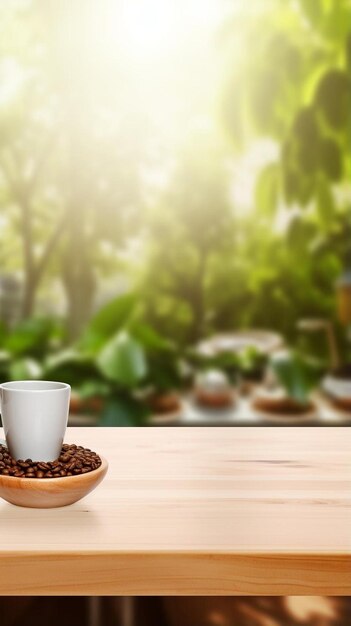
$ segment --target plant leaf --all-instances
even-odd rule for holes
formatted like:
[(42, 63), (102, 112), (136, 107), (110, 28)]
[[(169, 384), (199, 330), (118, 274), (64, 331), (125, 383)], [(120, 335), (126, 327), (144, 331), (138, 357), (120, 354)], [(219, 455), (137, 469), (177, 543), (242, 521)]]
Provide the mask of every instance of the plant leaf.
[(140, 343), (139, 343), (126, 332), (124, 331), (118, 333), (108, 342), (100, 353), (97, 359), (97, 364), (100, 370), (107, 378), (128, 388), (132, 388), (147, 375), (147, 366), (144, 351)]

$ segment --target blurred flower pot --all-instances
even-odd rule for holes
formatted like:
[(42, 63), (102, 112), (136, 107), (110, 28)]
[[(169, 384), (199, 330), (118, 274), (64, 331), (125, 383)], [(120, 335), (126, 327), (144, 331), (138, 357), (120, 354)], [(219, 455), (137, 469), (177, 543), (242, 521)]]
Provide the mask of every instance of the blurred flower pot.
[(338, 316), (340, 321), (343, 325), (347, 326), (351, 324), (351, 269), (342, 275), (337, 284), (337, 296)]
[(283, 422), (303, 420), (312, 420), (316, 418), (318, 414), (316, 405), (311, 399), (303, 403), (299, 402), (293, 398), (287, 396), (283, 389), (276, 389), (272, 390), (260, 389), (255, 394), (252, 402), (252, 406), (255, 412), (261, 416), (275, 421), (279, 420)]
[(172, 422), (177, 420), (181, 417), (182, 411), (182, 403), (179, 394), (175, 391), (154, 392), (155, 391), (146, 396), (145, 402), (152, 415), (150, 421), (155, 424), (159, 423)]
[(75, 415), (80, 414), (100, 414), (104, 407), (104, 399), (100, 397), (81, 398), (79, 395), (73, 392), (71, 396), (70, 403), (70, 413)]
[(330, 401), (334, 407), (342, 411), (345, 411), (351, 413), (351, 362), (331, 371), (324, 379), (322, 385), (323, 390), (325, 391)]
[(194, 396), (196, 403), (200, 406), (211, 409), (224, 409), (235, 405), (236, 399), (236, 395), (234, 390), (230, 383), (228, 378), (225, 373), (218, 370), (209, 370), (198, 375), (195, 383)]

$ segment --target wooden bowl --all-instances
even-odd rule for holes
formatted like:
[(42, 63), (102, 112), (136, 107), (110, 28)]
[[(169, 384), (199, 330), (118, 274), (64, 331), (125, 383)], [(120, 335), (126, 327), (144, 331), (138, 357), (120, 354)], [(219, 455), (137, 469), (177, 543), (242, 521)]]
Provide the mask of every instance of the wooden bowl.
[(0, 497), (13, 504), (19, 506), (33, 508), (55, 508), (69, 505), (81, 499), (98, 486), (105, 476), (108, 468), (108, 462), (101, 456), (102, 463), (99, 468), (85, 474), (55, 478), (21, 478), (10, 476), (0, 475)]

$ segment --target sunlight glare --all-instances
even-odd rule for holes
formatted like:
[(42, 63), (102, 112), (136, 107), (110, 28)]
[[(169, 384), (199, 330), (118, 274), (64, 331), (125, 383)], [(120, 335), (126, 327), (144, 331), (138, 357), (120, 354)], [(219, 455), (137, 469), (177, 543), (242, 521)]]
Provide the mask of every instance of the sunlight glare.
[(167, 0), (125, 0), (121, 5), (122, 45), (123, 49), (137, 56), (142, 58), (146, 55), (148, 58), (157, 56), (171, 49), (174, 45), (177, 39), (177, 23), (174, 3)]

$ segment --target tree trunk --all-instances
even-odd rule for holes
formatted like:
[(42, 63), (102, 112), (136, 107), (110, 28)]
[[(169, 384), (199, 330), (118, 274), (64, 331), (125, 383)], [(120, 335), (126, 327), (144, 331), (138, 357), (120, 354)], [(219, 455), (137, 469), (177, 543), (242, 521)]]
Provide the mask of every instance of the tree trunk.
[(67, 248), (66, 248), (62, 263), (62, 270), (63, 284), (66, 292), (67, 300), (67, 325), (69, 338), (71, 341), (77, 338), (85, 324), (90, 319), (96, 288), (96, 283), (93, 265), (90, 256), (90, 243), (82, 228), (81, 213), (77, 210), (71, 212), (71, 221), (68, 236)]
[(207, 252), (200, 249), (199, 256), (198, 269), (194, 286), (193, 311), (194, 315), (194, 319), (192, 333), (192, 340), (196, 341), (203, 338), (205, 330), (206, 313), (205, 296), (205, 282), (207, 259)]
[(24, 288), (23, 292), (21, 314), (21, 319), (23, 320), (27, 319), (33, 315), (34, 311), (35, 302), (37, 287), (37, 285), (35, 281), (27, 276), (25, 280)]
[(95, 288), (95, 281), (91, 270), (86, 268), (75, 268), (79, 271), (72, 272), (70, 267), (66, 267), (64, 271), (64, 283), (68, 304), (67, 320), (68, 336), (70, 341), (75, 340), (79, 335), (82, 329), (89, 319), (91, 315), (94, 298)]

